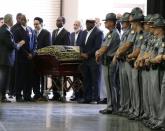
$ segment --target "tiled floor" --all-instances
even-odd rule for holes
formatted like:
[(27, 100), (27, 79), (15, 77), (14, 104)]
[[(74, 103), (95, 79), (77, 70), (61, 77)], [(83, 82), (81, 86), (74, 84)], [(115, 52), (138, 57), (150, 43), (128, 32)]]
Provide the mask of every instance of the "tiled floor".
[(121, 117), (114, 115), (102, 115), (98, 113), (99, 110), (105, 107), (105, 105), (90, 104), (81, 105), (83, 104), (69, 103), (56, 103), (51, 102), (47, 103), (19, 103), (1, 104), (0, 107), (0, 114), (1, 112), (0, 121), (0, 131), (150, 131), (150, 130), (144, 127), (140, 122), (130, 121), (123, 117)]

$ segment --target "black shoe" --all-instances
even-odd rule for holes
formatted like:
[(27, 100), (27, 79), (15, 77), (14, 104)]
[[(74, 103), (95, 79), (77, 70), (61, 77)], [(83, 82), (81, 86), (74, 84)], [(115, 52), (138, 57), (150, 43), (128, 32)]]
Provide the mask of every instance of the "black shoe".
[(11, 95), (10, 94), (8, 98), (13, 99), (13, 96)]
[(43, 96), (39, 98), (38, 97), (37, 101), (47, 101), (49, 100), (45, 97)]
[(27, 99), (25, 96), (24, 101), (25, 102), (35, 102), (31, 97), (27, 97)]
[(78, 103), (83, 104), (89, 104), (93, 101), (91, 100), (87, 100), (81, 99), (83, 100), (78, 101)]
[(105, 110), (100, 110), (99, 113), (104, 114), (112, 114), (113, 111), (112, 110), (104, 109)]
[(98, 104), (107, 104), (107, 99), (103, 99), (103, 100), (98, 102)]
[(33, 100), (36, 100), (40, 98), (40, 95), (34, 95)]
[(61, 99), (61, 97), (57, 96), (53, 96), (52, 99), (48, 99), (51, 101), (60, 101)]
[(71, 96), (70, 101), (77, 101), (77, 98), (75, 97), (72, 98)]

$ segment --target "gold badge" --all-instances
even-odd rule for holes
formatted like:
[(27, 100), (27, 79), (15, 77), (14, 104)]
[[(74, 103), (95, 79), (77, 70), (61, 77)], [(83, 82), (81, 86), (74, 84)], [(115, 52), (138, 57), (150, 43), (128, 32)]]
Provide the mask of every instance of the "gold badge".
[(108, 35), (108, 38), (111, 38), (111, 35)]
[(134, 31), (132, 29), (131, 34), (134, 34)]
[(139, 38), (141, 41), (143, 38), (142, 34)]
[(162, 43), (162, 48), (164, 48), (165, 47), (165, 43)]

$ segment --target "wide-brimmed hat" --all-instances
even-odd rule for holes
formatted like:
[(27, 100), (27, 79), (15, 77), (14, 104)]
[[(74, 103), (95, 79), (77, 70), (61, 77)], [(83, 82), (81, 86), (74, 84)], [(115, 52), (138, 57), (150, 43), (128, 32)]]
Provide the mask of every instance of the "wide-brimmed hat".
[(151, 13), (150, 15), (149, 13), (148, 15), (144, 17), (144, 21), (141, 22), (144, 23), (151, 23), (151, 21), (150, 21), (152, 17)]
[(128, 22), (129, 21), (130, 13), (126, 12), (125, 12), (122, 17), (120, 21), (123, 22)]
[(139, 22), (144, 21), (144, 15), (141, 13), (137, 13), (139, 12), (135, 13), (134, 15), (131, 15), (130, 22), (134, 22), (139, 21)]
[(165, 19), (160, 18), (155, 20), (153, 25), (151, 27), (155, 28), (153, 27), (157, 28), (155, 27), (161, 27), (165, 28)]
[(103, 21), (113, 20), (117, 20), (116, 15), (115, 13), (108, 13), (106, 16), (106, 17)]
[(141, 8), (140, 7), (136, 7), (131, 10), (131, 15), (133, 15), (137, 13), (139, 13), (143, 14), (143, 12)]

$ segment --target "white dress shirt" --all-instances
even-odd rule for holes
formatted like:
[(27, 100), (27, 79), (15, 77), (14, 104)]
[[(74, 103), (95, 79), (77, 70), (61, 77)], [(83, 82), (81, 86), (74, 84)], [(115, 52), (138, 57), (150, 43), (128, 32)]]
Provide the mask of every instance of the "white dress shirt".
[(57, 36), (60, 32), (61, 32), (64, 27), (60, 27), (62, 28), (58, 28)]
[(95, 27), (94, 26), (91, 30), (87, 31), (87, 36), (86, 37), (85, 44), (86, 44), (89, 37)]

